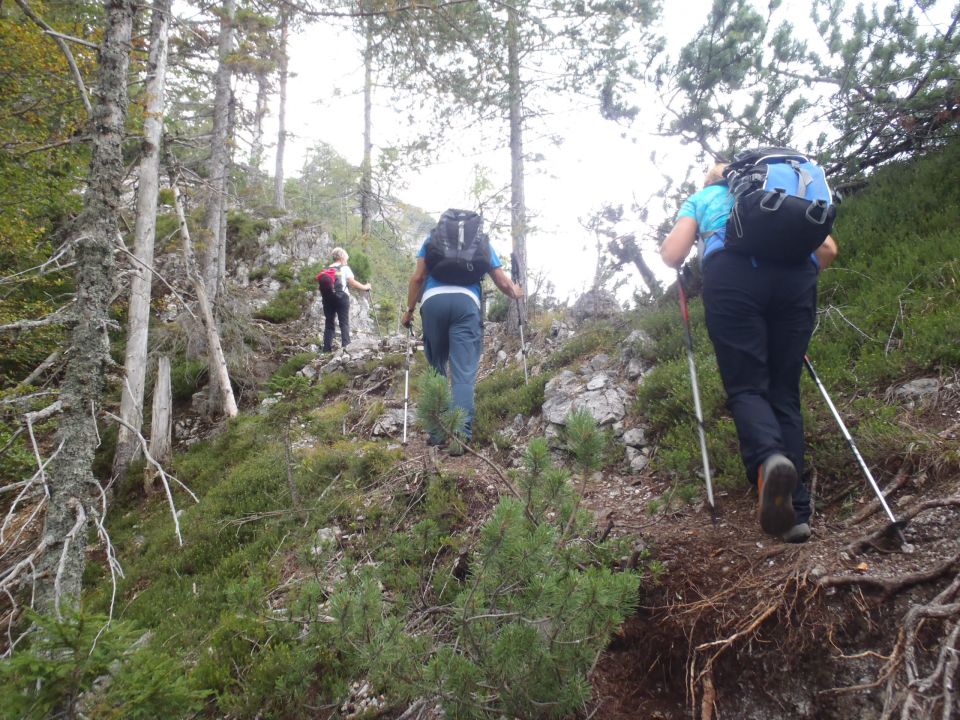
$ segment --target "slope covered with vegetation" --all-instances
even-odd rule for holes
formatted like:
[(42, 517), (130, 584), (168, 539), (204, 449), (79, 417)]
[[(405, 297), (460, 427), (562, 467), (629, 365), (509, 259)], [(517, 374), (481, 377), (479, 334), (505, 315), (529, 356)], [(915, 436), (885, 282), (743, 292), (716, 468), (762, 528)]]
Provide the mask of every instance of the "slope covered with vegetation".
[[(618, 474), (605, 437), (586, 418), (570, 424), (565, 440), (569, 469), (556, 469), (543, 439), (530, 438), (521, 463), (505, 477), (478, 460), (438, 464), (421, 444), (402, 447), (369, 436), (377, 411), (363, 401), (395, 402), (403, 380), (403, 356), (389, 355), (352, 377), (342, 372), (325, 374), (314, 384), (293, 373), (307, 358), (280, 369), (262, 391), (276, 402), (244, 414), (219, 435), (178, 454), (170, 470), (198, 496), (175, 495), (184, 545), (178, 544), (166, 497), (153, 495), (145, 504), (137, 483), (118, 490), (108, 527), (124, 571), (113, 592), (106, 564), (89, 564), (83, 613), (60, 624), (45, 624), (33, 647), (3, 666), (3, 705), (34, 718), (69, 700), (96, 717), (220, 716), (243, 717), (376, 717), (437, 698), (451, 717), (564, 717), (591, 707), (590, 672), (612, 632), (638, 603), (651, 604), (663, 583), (680, 582), (690, 569), (681, 564), (665, 574), (666, 542), (652, 534), (637, 569), (615, 572), (635, 546), (635, 533), (619, 531), (598, 540), (579, 498), (596, 468)], [(924, 475), (925, 493), (952, 492), (957, 481), (956, 390), (942, 393), (939, 403), (906, 409), (886, 391), (916, 376), (954, 377), (960, 328), (957, 287), (960, 246), (960, 145), (918, 162), (879, 169), (866, 191), (845, 201), (836, 230), (842, 259), (822, 277), (820, 318), (810, 355), (883, 485), (899, 472)], [(669, 524), (682, 515), (695, 524), (707, 522), (694, 506), (702, 488), (677, 306), (669, 296), (656, 308), (643, 308), (613, 324), (587, 328), (544, 361), (541, 375), (526, 387), (516, 369), (494, 370), (478, 387), (478, 434), (491, 456), (507, 461), (497, 434), (516, 413), (537, 414), (546, 377), (602, 352), (615, 352), (630, 327), (644, 329), (654, 341), (647, 351), (657, 366), (643, 379), (632, 414), (658, 437), (649, 478), (662, 491), (646, 505), (645, 516)], [(857, 468), (812, 384), (803, 388), (811, 459), (828, 522), (839, 522), (860, 507), (865, 490)], [(692, 308), (711, 456), (723, 496), (738, 497), (743, 485), (732, 425), (725, 410), (698, 302)], [(388, 368), (387, 396), (364, 386), (375, 368)], [(648, 636), (640, 614), (620, 643)], [(732, 605), (726, 611), (748, 618), (753, 608)], [(710, 571), (708, 557), (690, 559)]]

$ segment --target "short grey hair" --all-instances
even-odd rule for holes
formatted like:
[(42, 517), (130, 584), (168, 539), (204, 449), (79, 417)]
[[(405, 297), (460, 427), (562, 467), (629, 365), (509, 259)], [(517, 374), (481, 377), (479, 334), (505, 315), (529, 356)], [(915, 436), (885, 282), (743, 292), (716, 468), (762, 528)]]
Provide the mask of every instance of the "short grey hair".
[(348, 256), (347, 252), (341, 247), (335, 247), (332, 252), (332, 257), (334, 261), (338, 261), (343, 262), (347, 260)]

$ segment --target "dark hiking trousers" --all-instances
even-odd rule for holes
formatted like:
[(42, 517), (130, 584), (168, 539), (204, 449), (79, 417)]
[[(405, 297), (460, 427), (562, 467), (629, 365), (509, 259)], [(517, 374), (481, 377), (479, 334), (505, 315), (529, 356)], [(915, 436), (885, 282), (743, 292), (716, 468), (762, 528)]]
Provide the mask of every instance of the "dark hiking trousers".
[[(463, 409), (467, 419), (462, 431), (467, 439), (471, 437), (475, 407), (474, 396), (476, 380), (482, 348), (482, 336), (480, 311), (475, 301), (464, 293), (444, 293), (431, 296), (421, 305), (421, 314), (424, 336), (424, 351), (429, 364), (443, 376), (450, 378), (453, 406)], [(449, 363), (449, 376), (446, 370)]]
[[(791, 459), (802, 479), (805, 446), (800, 398), (800, 379), (804, 358), (814, 326), (816, 310), (817, 270), (811, 262), (785, 265), (762, 261), (729, 251), (721, 251), (708, 258), (703, 271), (703, 295), (707, 328), (714, 347), (721, 376), (738, 434), (742, 459), (748, 480), (756, 486), (760, 464), (773, 453), (781, 453)], [(809, 522), (809, 491), (800, 481), (792, 497), (797, 523)]]
[(349, 310), (350, 300), (349, 293), (338, 293), (322, 294), (322, 300), (325, 323), (323, 341), (323, 352), (331, 352), (335, 329), (335, 321), (339, 322), (341, 337), (341, 348), (345, 347), (350, 343), (349, 322)]

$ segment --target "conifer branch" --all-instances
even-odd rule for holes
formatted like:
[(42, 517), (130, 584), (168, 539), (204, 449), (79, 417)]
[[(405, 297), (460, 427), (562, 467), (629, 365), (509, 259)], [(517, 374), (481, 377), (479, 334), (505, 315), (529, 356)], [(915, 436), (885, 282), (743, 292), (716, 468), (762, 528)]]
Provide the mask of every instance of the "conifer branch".
[[(46, 34), (50, 35), (60, 48), (64, 55), (72, 73), (79, 92), (80, 97), (88, 117), (93, 117), (93, 111), (80, 70), (68, 45), (64, 40), (64, 36), (57, 32), (32, 10), (25, 0), (14, 0), (31, 21), (38, 25)], [(72, 37), (68, 39), (99, 49), (96, 45)]]

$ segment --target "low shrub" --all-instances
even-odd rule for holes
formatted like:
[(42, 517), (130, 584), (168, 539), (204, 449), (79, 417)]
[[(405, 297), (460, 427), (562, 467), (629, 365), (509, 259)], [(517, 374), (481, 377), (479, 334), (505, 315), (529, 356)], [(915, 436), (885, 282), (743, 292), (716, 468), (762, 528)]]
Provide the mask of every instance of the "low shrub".
[(308, 300), (307, 294), (299, 287), (281, 289), (268, 303), (254, 313), (255, 318), (277, 324), (291, 321), (300, 317), (306, 308)]

